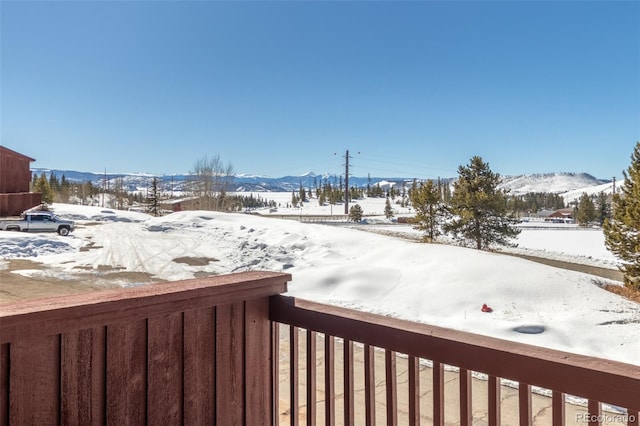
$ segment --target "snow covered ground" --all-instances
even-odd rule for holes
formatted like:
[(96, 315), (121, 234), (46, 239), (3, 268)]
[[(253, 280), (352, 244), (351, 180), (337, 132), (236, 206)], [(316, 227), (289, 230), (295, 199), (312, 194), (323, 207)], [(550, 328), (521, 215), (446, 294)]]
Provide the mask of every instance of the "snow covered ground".
[[(249, 270), (287, 271), (293, 275), (288, 294), (299, 297), (567, 351), (588, 354), (640, 365), (640, 305), (603, 290), (597, 285), (605, 280), (581, 273), (546, 266), (514, 257), (441, 244), (422, 244), (342, 226), (315, 224), (249, 214), (227, 214), (201, 211), (181, 212), (157, 218), (141, 213), (60, 204), (54, 206), (57, 214), (78, 221), (78, 229), (69, 237), (46, 234), (0, 233), (0, 268), (7, 267), (7, 259), (26, 258), (48, 265), (46, 270), (15, 271), (24, 274), (47, 274), (61, 277), (106, 267), (153, 274), (157, 279), (178, 280), (199, 276)], [(518, 242), (523, 250), (569, 260), (577, 258), (614, 268), (615, 260), (605, 249), (601, 232), (589, 230), (546, 230), (532, 229), (523, 231)], [(327, 212), (327, 207), (313, 207), (313, 201), (303, 208), (279, 209), (278, 214), (318, 214)], [(367, 213), (383, 209), (384, 199), (359, 201)], [(522, 326), (539, 326), (545, 328), (542, 334), (523, 334), (514, 330)], [(492, 313), (480, 312), (483, 302), (494, 308)], [(376, 225), (417, 232), (400, 225)]]

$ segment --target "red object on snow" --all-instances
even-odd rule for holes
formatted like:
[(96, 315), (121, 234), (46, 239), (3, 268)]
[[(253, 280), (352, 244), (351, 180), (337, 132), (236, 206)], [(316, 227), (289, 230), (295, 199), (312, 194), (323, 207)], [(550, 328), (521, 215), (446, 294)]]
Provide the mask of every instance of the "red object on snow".
[(483, 304), (481, 310), (483, 312), (490, 313), (494, 310), (486, 304)]

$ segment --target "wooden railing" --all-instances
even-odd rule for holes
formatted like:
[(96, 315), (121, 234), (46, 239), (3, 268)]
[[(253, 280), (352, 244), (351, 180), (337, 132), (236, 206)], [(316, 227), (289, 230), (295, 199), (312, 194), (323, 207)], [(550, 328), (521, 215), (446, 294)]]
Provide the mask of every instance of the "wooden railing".
[(285, 291), (290, 275), (253, 272), (70, 296), (26, 301), (0, 305), (0, 425), (180, 425), (266, 425), (272, 422), (271, 329), (268, 313), (268, 297)]
[[(480, 420), (485, 424), (539, 424), (539, 412), (550, 411), (548, 424), (608, 424), (613, 415), (617, 424), (637, 425), (640, 408), (640, 366), (572, 354), (280, 296), (291, 277), (287, 274), (254, 272), (0, 305), (0, 425), (74, 425), (78, 424), (141, 425), (274, 425), (278, 424), (411, 425), (471, 424)], [(549, 390), (549, 409), (540, 408), (533, 386)], [(575, 413), (565, 401), (567, 394), (585, 399), (585, 408)], [(477, 399), (481, 388), (487, 396)]]
[[(281, 296), (271, 297), (270, 315), (273, 321), (289, 326), (278, 341), (287, 347), (276, 370), (280, 372), (275, 401), (282, 406), (276, 408), (282, 424), (317, 424), (319, 415), (326, 425), (341, 424), (444, 425), (447, 413), (447, 424), (471, 425), (477, 412), (488, 425), (499, 425), (506, 414), (516, 419), (502, 422), (508, 424), (533, 425), (535, 415), (532, 409), (532, 386), (547, 389), (551, 395), (548, 419), (553, 425), (576, 424), (620, 424), (637, 425), (640, 408), (640, 366), (568, 353), (462, 332)], [(472, 373), (483, 373), (486, 377), (482, 384), (487, 395), (482, 408), (473, 404)], [(507, 408), (500, 395), (505, 389), (500, 379), (508, 379), (515, 388), (517, 405)], [(566, 412), (565, 394), (587, 400), (585, 411)], [(445, 392), (445, 365), (456, 367), (457, 390)], [(399, 390), (397, 364), (399, 359), (406, 360), (405, 388)], [(429, 389), (421, 388), (420, 379), (424, 364), (430, 365)], [(360, 344), (362, 371), (355, 371), (354, 342)], [(429, 414), (421, 413), (422, 394), (429, 394)], [(445, 412), (452, 394), (455, 413)], [(402, 394), (406, 407), (399, 411), (398, 394)], [(384, 364), (376, 377), (376, 359)], [(613, 406), (613, 411), (603, 411), (603, 403)], [(318, 367), (323, 370), (323, 379), (317, 381)], [(341, 352), (336, 351), (336, 337), (340, 340)], [(317, 352), (318, 341), (324, 349)], [(306, 342), (300, 346), (300, 334)], [(356, 376), (361, 386), (355, 386)], [(336, 369), (336, 361), (343, 365)]]

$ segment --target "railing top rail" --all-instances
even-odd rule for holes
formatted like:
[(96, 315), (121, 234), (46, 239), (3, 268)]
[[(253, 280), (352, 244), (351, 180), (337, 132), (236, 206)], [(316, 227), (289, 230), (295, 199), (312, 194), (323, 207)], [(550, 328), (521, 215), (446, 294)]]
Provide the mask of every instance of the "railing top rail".
[(91, 292), (72, 295), (28, 300), (0, 304), (0, 343), (7, 343), (19, 338), (34, 336), (43, 336), (70, 330), (85, 328), (121, 321), (138, 319), (208, 306), (212, 306), (280, 294), (286, 291), (287, 282), (291, 280), (291, 274), (255, 271), (238, 273), (204, 278), (154, 284), (120, 289)]
[(386, 349), (512, 380), (625, 407), (636, 411), (640, 410), (640, 366), (545, 348), (419, 323), (283, 296), (271, 297), (270, 317), (274, 321), (308, 329)]

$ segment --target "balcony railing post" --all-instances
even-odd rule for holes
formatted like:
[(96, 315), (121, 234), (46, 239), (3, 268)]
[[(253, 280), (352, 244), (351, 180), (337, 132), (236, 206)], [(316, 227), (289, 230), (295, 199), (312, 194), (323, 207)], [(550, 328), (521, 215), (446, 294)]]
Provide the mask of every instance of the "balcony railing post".
[(344, 422), (345, 426), (352, 426), (355, 424), (354, 389), (354, 345), (352, 341), (345, 339), (343, 343), (343, 358), (344, 394)]
[(433, 376), (432, 380), (433, 404), (433, 425), (444, 426), (444, 366), (442, 363), (434, 361), (432, 371)]
[(408, 365), (408, 382), (409, 390), (408, 388), (409, 408), (409, 426), (420, 426), (420, 359), (414, 356), (409, 356)]
[(325, 334), (324, 339), (325, 365), (325, 426), (334, 426), (335, 422), (335, 340), (334, 336)]
[(397, 379), (396, 356), (395, 352), (388, 350), (385, 351), (386, 393), (387, 417), (387, 426), (397, 426), (398, 422), (397, 385)]
[(471, 371), (460, 367), (459, 372), (459, 384), (460, 406), (460, 424), (463, 426), (470, 426), (472, 423), (472, 388)]
[(316, 404), (317, 381), (316, 354), (317, 345), (316, 338), (316, 333), (310, 330), (307, 330), (306, 337), (306, 368), (307, 372), (306, 377), (306, 394), (307, 416), (307, 426), (315, 426), (317, 413)]
[(364, 346), (364, 374), (365, 396), (365, 418), (366, 426), (375, 426), (376, 422), (375, 380), (375, 348), (366, 344)]
[(552, 391), (552, 422), (553, 426), (565, 426), (565, 397), (564, 393), (556, 391)]

